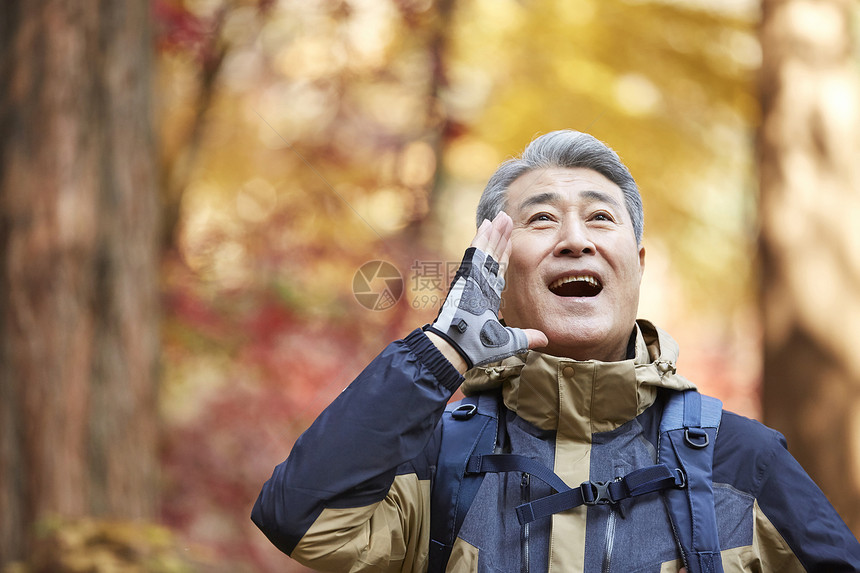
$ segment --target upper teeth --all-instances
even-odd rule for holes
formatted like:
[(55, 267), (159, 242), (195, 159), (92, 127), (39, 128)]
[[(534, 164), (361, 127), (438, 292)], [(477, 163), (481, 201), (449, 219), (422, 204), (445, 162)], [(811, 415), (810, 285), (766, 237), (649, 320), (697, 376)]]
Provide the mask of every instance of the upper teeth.
[(559, 279), (555, 281), (550, 285), (550, 289), (556, 289), (567, 283), (577, 281), (582, 281), (586, 282), (595, 287), (600, 287), (598, 280), (590, 276), (567, 276)]

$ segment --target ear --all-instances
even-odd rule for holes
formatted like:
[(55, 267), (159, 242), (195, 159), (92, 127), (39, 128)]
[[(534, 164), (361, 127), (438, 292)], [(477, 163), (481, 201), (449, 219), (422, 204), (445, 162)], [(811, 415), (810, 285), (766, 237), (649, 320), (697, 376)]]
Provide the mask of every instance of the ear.
[(645, 263), (645, 246), (640, 244), (639, 249), (639, 253), (640, 275), (640, 279), (644, 273)]

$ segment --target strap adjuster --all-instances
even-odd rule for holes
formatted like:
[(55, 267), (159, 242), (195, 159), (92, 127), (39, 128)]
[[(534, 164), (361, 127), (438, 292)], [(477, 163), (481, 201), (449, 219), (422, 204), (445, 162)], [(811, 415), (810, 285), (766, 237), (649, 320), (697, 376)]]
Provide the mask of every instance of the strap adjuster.
[(470, 404), (462, 404), (455, 408), (451, 413), (452, 418), (459, 420), (465, 420), (470, 418), (476, 414), (478, 409), (477, 405), (469, 403)]
[(709, 436), (701, 427), (688, 427), (685, 429), (684, 440), (689, 446), (698, 449), (706, 448), (709, 444)]

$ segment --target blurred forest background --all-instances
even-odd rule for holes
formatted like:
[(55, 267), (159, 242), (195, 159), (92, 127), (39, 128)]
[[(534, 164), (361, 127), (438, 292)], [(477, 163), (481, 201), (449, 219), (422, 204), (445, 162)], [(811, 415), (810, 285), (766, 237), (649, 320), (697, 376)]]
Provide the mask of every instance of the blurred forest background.
[[(640, 314), (669, 330), (682, 346), (680, 371), (739, 413), (763, 420), (786, 434), (792, 450), (856, 532), (860, 532), (860, 355), (851, 348), (860, 337), (860, 8), (852, 0), (459, 0), (128, 0), (90, 4), (59, 0), (8, 0), (0, 12), (0, 571), (302, 571), (268, 543), (248, 519), (259, 488), (302, 430), (385, 344), (432, 318), (474, 228), (474, 211), (482, 187), (498, 163), (517, 153), (537, 134), (565, 127), (590, 132), (616, 149), (638, 180), (645, 202), (647, 262)], [(371, 309), (353, 291), (383, 289), (381, 277), (354, 283), (356, 272), (368, 261), (386, 261), (398, 268), (405, 285), (398, 302)]]

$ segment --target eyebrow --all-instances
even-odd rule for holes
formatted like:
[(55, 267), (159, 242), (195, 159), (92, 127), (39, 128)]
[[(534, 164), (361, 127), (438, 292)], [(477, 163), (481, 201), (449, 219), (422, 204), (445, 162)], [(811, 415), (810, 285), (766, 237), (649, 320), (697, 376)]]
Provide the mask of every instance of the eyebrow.
[[(523, 200), (519, 206), (519, 210), (524, 210), (534, 205), (541, 204), (551, 204), (559, 202), (563, 200), (562, 195), (553, 191), (549, 191), (530, 196)], [(613, 196), (603, 192), (594, 190), (581, 191), (580, 196), (585, 199), (600, 202), (604, 202), (621, 210), (622, 206)]]
[(538, 194), (529, 196), (522, 201), (519, 206), (520, 211), (527, 209), (527, 208), (537, 204), (552, 204), (561, 201), (562, 198), (560, 194), (556, 192), (544, 192)]

